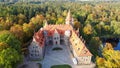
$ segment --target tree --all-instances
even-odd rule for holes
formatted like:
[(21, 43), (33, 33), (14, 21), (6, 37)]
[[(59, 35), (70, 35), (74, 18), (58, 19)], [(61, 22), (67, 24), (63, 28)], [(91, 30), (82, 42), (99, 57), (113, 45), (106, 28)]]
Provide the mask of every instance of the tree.
[(56, 23), (57, 24), (64, 24), (64, 20), (66, 20), (62, 17), (59, 17)]
[(75, 21), (74, 24), (74, 28), (76, 29), (81, 28), (81, 23), (77, 21)]
[(113, 50), (113, 47), (111, 43), (106, 43), (104, 48), (103, 51), (109, 50)]
[(108, 50), (107, 50), (103, 52), (103, 58), (99, 57), (96, 58), (96, 61), (98, 68), (112, 68), (110, 67), (115, 68), (113, 67), (117, 68), (120, 67), (120, 63), (119, 65), (120, 61), (119, 62), (120, 58), (119, 55), (120, 57), (120, 51)]
[(26, 22), (26, 16), (20, 13), (21, 14), (17, 15), (18, 20), (18, 24), (22, 25), (22, 24)]
[(24, 34), (23, 27), (20, 25), (15, 25), (11, 27), (10, 30), (15, 36), (17, 38), (22, 42), (23, 42)]
[(111, 24), (111, 28), (113, 28), (114, 34), (120, 35), (120, 22), (112, 21)]
[(89, 41), (89, 46), (88, 46), (90, 50), (95, 57), (99, 55), (100, 55), (98, 51), (100, 46), (102, 43), (102, 42), (99, 37), (92, 37)]
[(8, 48), (3, 50), (0, 52), (0, 68), (16, 68), (16, 65), (22, 60), (22, 56), (14, 49), (12, 48)]
[(93, 29), (91, 25), (89, 24), (88, 24), (83, 28), (83, 32), (87, 35), (91, 35), (93, 33)]
[(21, 48), (20, 47), (21, 43), (11, 32), (7, 31), (1, 31), (0, 34), (0, 42), (3, 42), (7, 44), (11, 47), (15, 49), (16, 49), (19, 53)]
[(5, 42), (0, 42), (0, 52), (5, 49), (9, 47), (8, 44), (4, 43)]
[(31, 40), (29, 39), (33, 36), (34, 30), (34, 25), (33, 27), (32, 23), (26, 24), (25, 22), (23, 25), (23, 30), (25, 34), (25, 39), (24, 37), (25, 41)]
[(112, 45), (110, 43), (106, 43), (106, 45), (103, 49), (103, 51), (102, 56), (104, 57), (98, 57), (97, 56), (96, 61), (98, 68), (115, 68), (113, 67), (117, 68), (120, 67), (120, 63), (119, 65), (120, 61), (119, 62), (120, 58), (119, 55), (120, 57), (120, 51), (117, 51), (113, 50)]

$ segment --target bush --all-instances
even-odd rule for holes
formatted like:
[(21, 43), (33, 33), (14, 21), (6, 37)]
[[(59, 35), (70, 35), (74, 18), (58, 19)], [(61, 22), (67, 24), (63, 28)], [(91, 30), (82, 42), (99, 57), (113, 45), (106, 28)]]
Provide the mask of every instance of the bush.
[(52, 49), (53, 51), (56, 50), (62, 50), (62, 48), (57, 47)]
[(51, 68), (73, 68), (69, 65), (53, 65), (55, 66), (51, 66)]

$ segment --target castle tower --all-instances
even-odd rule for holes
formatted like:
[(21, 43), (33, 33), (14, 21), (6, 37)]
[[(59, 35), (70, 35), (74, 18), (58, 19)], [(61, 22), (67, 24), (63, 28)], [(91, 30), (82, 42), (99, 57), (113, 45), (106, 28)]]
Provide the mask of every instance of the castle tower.
[(48, 24), (47, 20), (45, 20), (45, 24), (44, 26), (45, 28)]
[(72, 18), (70, 10), (69, 9), (66, 19), (66, 24), (69, 24), (73, 26), (73, 18)]

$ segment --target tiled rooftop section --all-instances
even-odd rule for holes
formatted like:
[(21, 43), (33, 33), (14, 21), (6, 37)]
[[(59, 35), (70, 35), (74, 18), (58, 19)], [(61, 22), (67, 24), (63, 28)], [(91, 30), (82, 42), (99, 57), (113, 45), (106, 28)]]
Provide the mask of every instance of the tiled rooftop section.
[[(73, 48), (75, 51), (78, 57), (79, 56), (87, 56), (92, 55), (86, 47), (82, 40), (79, 38), (75, 32), (76, 31), (72, 31), (72, 34), (70, 40), (71, 43)], [(86, 51), (86, 53), (82, 53), (85, 52)]]
[(35, 40), (36, 40), (42, 48), (44, 45), (44, 41), (45, 41), (43, 33), (43, 30), (41, 30), (36, 33), (34, 35)]
[(68, 24), (62, 24), (58, 25), (48, 25), (42, 29), (47, 30), (56, 30), (54, 29), (61, 30), (65, 30), (63, 31), (68, 30), (73, 30), (72, 26)]

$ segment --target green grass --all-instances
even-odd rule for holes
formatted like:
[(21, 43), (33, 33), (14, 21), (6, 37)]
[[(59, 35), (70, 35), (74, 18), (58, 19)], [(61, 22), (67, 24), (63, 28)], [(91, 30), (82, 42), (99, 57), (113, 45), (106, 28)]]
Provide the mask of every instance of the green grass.
[(62, 48), (57, 47), (52, 49), (53, 51), (56, 50), (62, 50)]
[(73, 68), (69, 65), (53, 65), (55, 66), (51, 66), (51, 68)]

